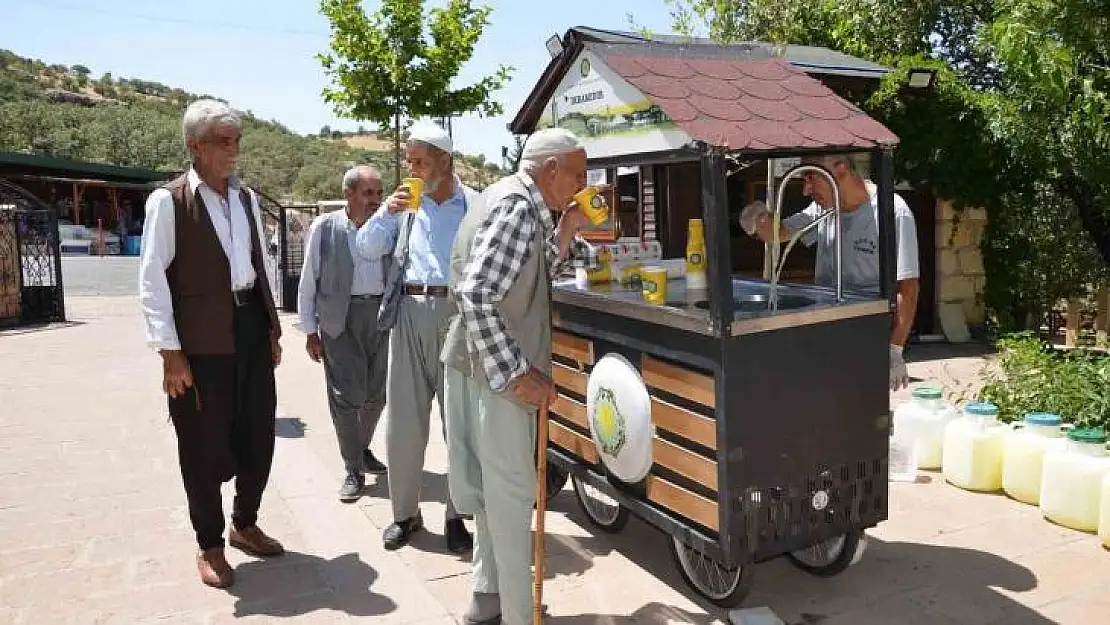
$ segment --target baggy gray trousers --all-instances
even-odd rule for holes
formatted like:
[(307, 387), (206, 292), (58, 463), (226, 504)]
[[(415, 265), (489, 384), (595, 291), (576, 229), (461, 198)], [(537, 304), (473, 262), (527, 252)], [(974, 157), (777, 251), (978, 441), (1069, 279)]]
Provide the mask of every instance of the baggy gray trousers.
[[(426, 448), (429, 436), (432, 398), (436, 398), (441, 428), (446, 441), (443, 392), (443, 367), (440, 356), (453, 307), (447, 298), (418, 295), (404, 295), (399, 303), (397, 319), (390, 338), (391, 362), (389, 367), (387, 448), (390, 496), (395, 522), (415, 517), (418, 513)], [(459, 517), (450, 498), (445, 491), (446, 519)]]
[(379, 331), (377, 317), (381, 301), (380, 296), (371, 296), (364, 298), (353, 298), (350, 303), (344, 332), (334, 339), (325, 332), (320, 332), (329, 406), (346, 472), (363, 474), (363, 451), (371, 442), (385, 404), (389, 356), (387, 342), (389, 333)]

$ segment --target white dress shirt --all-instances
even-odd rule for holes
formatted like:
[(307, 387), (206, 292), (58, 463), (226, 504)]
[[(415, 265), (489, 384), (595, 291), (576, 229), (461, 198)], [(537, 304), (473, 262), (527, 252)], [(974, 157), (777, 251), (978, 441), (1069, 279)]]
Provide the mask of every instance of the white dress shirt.
[[(311, 334), (318, 331), (316, 312), (317, 281), (320, 273), (320, 257), (322, 233), (322, 224), (325, 220), (333, 219), (333, 215), (327, 214), (316, 218), (310, 226), (305, 244), (305, 253), (298, 293), (298, 315), (304, 331)], [(358, 228), (349, 218), (342, 220), (353, 265), (353, 273), (351, 289), (351, 296), (370, 295), (381, 295), (384, 289), (384, 254), (376, 257), (363, 256), (357, 243)]]
[[(175, 212), (171, 191), (160, 187), (152, 192), (146, 201), (139, 275), (139, 297), (145, 320), (147, 343), (154, 350), (177, 350), (181, 348), (174, 321), (172, 300), (166, 272), (175, 256)], [(194, 170), (190, 169), (187, 174), (186, 192), (192, 194), (199, 187), (202, 200), (211, 220), (222, 248), (229, 260), (230, 276), (233, 291), (251, 288), (257, 279), (251, 260), (251, 239), (248, 220), (240, 200), (240, 187), (237, 179), (233, 178), (229, 181), (228, 198), (224, 199), (213, 189), (202, 181)], [(253, 193), (249, 191), (259, 241), (264, 240), (258, 203)]]

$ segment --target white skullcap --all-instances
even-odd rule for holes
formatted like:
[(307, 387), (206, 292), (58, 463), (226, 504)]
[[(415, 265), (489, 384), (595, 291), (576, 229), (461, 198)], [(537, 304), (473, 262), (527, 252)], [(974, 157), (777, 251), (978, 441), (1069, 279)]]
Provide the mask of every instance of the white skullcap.
[(414, 126), (410, 132), (409, 140), (416, 140), (433, 146), (449, 154), (453, 154), (453, 143), (451, 137), (441, 128), (437, 125), (433, 124), (422, 124)]
[(530, 160), (566, 154), (582, 150), (583, 146), (574, 133), (562, 128), (548, 128), (534, 132), (525, 142), (521, 155), (522, 159)]

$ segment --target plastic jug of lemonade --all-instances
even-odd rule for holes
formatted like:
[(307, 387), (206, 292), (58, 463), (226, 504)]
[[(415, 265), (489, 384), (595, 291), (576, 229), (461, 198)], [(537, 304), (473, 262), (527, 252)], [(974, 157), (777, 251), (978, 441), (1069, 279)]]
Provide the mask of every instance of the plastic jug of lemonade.
[(931, 386), (920, 386), (911, 391), (912, 399), (897, 406), (894, 411), (893, 419), (895, 432), (901, 431), (914, 440), (917, 469), (940, 469), (942, 465), (942, 453), (945, 429), (948, 422), (959, 418), (959, 414), (951, 404), (943, 401), (941, 389)]
[(958, 487), (968, 490), (989, 492), (999, 490), (1002, 486), (1002, 473), (1005, 437), (1009, 428), (997, 420), (998, 407), (990, 402), (972, 402), (965, 405), (962, 417), (951, 421), (946, 425), (942, 456), (942, 471), (946, 481)]
[(1104, 547), (1110, 548), (1110, 473), (1104, 476), (1101, 487), (1100, 502), (1100, 510), (1098, 530), (1098, 535)]
[(1062, 420), (1058, 415), (1046, 413), (1029, 413), (1023, 421), (1014, 425), (1015, 429), (1007, 436), (1003, 464), (1003, 489), (1007, 495), (1018, 501), (1032, 505), (1039, 505), (1044, 453), (1047, 449), (1062, 446), (1064, 442)]
[(1101, 493), (1104, 479), (1110, 471), (1110, 456), (1106, 448), (1107, 435), (1103, 429), (1077, 428), (1068, 432), (1066, 444), (1057, 449), (1050, 450), (1044, 455), (1040, 503), (1041, 514), (1049, 520), (1064, 526), (1083, 531), (1093, 532), (1098, 530)]

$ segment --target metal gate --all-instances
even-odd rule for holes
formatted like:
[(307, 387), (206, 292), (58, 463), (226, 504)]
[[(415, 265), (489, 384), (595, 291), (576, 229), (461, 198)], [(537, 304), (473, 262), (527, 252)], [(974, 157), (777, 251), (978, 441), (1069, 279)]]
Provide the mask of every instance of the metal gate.
[(54, 211), (29, 192), (5, 180), (0, 178), (0, 327), (39, 323), (65, 321), (64, 296), (57, 216)]
[(304, 259), (304, 246), (308, 228), (312, 220), (318, 213), (318, 205), (284, 205), (262, 192), (256, 190), (260, 198), (263, 226), (267, 239), (263, 244), (267, 251), (268, 276), (276, 305), (286, 312), (297, 312), (297, 294), (300, 274)]

